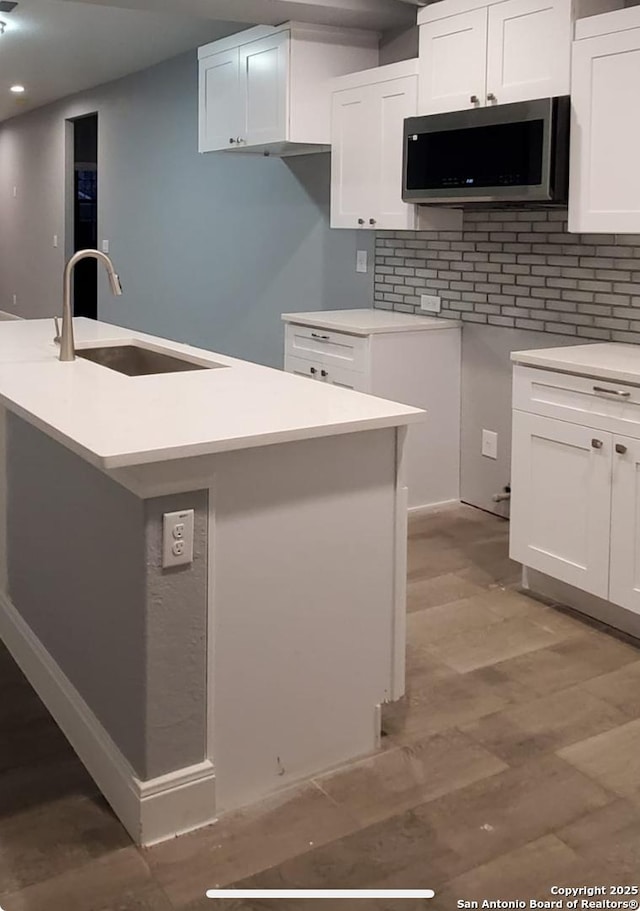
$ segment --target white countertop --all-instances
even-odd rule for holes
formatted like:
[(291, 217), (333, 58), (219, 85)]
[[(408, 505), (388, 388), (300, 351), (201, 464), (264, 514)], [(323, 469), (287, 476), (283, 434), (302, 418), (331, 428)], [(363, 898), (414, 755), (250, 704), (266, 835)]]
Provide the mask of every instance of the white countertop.
[(226, 369), (209, 369), (131, 378), (81, 358), (69, 363), (60, 363), (53, 339), (53, 320), (0, 321), (0, 403), (100, 468), (109, 469), (406, 424), (424, 419), (424, 411), (322, 383), (131, 330), (81, 318), (74, 321), (77, 348), (139, 340), (150, 347), (224, 365)]
[(633, 384), (640, 384), (640, 346), (621, 343), (597, 343), (584, 345), (535, 350), (519, 351), (511, 353), (511, 359), (514, 363), (574, 374)]
[(282, 321), (329, 330), (340, 331), (355, 335), (364, 336), (379, 333), (438, 330), (450, 329), (461, 325), (459, 321), (441, 318), (402, 313), (377, 309), (354, 309), (350, 310), (318, 311), (282, 314)]

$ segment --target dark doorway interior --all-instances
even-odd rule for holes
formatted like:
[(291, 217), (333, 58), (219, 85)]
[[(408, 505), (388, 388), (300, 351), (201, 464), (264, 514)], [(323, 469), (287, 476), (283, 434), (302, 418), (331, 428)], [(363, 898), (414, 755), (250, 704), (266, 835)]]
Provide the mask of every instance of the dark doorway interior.
[[(90, 248), (95, 249), (98, 243), (97, 222), (98, 188), (98, 114), (92, 114), (73, 121), (74, 181), (73, 222), (73, 251)], [(74, 287), (74, 315), (97, 319), (97, 263), (95, 259), (87, 259), (80, 262), (75, 268)]]

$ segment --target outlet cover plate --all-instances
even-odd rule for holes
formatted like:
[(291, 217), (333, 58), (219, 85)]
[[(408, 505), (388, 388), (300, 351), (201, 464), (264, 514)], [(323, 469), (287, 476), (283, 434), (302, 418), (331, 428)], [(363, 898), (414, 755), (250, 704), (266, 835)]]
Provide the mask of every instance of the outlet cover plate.
[(439, 296), (435, 295), (421, 294), (420, 299), (420, 310), (428, 312), (439, 313), (441, 310), (441, 300)]
[(482, 434), (482, 456), (493, 459), (497, 459), (498, 434), (493, 431), (483, 429)]
[(194, 527), (194, 509), (163, 514), (163, 558), (162, 567), (166, 568), (193, 563)]

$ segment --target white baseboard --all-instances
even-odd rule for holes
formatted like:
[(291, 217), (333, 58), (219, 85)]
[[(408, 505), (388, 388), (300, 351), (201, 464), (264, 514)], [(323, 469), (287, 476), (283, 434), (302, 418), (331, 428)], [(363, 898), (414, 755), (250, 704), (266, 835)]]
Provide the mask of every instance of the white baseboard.
[(133, 769), (79, 693), (21, 616), (5, 593), (0, 593), (0, 637), (19, 666), (67, 738), (108, 802), (135, 842), (141, 845), (149, 845), (208, 824), (215, 820), (215, 778), (213, 765), (209, 759), (192, 766), (176, 770), (157, 778), (143, 781), (137, 778)]
[(412, 506), (408, 508), (408, 513), (411, 518), (417, 518), (423, 515), (427, 515), (442, 508), (445, 508), (450, 506), (459, 505), (461, 501), (457, 498), (418, 506)]

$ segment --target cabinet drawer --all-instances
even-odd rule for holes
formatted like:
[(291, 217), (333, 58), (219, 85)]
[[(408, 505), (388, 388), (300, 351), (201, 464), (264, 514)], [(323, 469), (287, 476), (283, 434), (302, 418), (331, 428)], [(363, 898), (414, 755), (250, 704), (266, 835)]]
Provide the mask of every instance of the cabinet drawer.
[(285, 355), (285, 371), (291, 373), (311, 379), (333, 385), (362, 392), (369, 392), (366, 374), (347, 369), (339, 365), (328, 365), (322, 362)]
[(341, 366), (352, 371), (365, 372), (368, 365), (368, 339), (343, 333), (289, 323), (286, 327), (285, 342), (285, 355), (308, 360), (318, 360), (328, 366)]
[(570, 375), (517, 365), (514, 370), (513, 387), (513, 407), (518, 410), (615, 432), (624, 432), (634, 437), (640, 437), (640, 387), (617, 382)]

